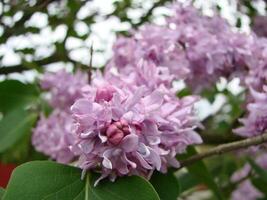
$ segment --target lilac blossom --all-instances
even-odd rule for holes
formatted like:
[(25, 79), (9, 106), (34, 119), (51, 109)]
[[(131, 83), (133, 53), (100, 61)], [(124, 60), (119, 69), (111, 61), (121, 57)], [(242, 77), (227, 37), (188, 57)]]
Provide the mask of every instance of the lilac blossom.
[(83, 74), (83, 73), (79, 71), (74, 74), (69, 73), (64, 70), (61, 70), (55, 73), (46, 73), (41, 81), (41, 87), (46, 90), (50, 93), (50, 103), (53, 108), (68, 109), (73, 104), (76, 99), (81, 97), (81, 87), (82, 87), (87, 84), (87, 80), (86, 73)]
[(73, 141), (74, 137), (71, 129), (73, 122), (70, 112), (70, 107), (78, 97), (79, 99), (82, 95), (81, 88), (86, 85), (86, 76), (79, 71), (74, 74), (69, 73), (64, 70), (61, 70), (55, 73), (46, 73), (43, 78), (41, 82), (42, 88), (47, 90), (47, 91), (50, 96), (50, 103), (54, 110), (50, 116), (46, 117), (42, 113), (35, 129), (33, 130), (32, 143), (36, 150), (43, 153), (53, 159), (61, 163), (68, 163), (73, 160), (74, 156), (69, 147)]
[[(232, 194), (232, 195), (231, 199), (236, 200), (244, 200), (242, 199), (251, 200), (255, 200), (259, 198), (263, 197), (263, 195), (251, 182), (247, 177), (249, 176), (252, 170), (249, 164), (245, 164), (245, 166), (241, 169), (233, 174), (231, 178), (231, 181), (234, 183), (241, 182), (237, 187)], [(267, 169), (267, 154), (264, 153), (264, 154), (259, 155), (256, 159), (256, 163), (261, 167), (264, 169)]]
[(54, 110), (52, 114), (48, 117), (41, 115), (40, 119), (37, 124), (36, 128), (33, 130), (32, 143), (36, 150), (43, 153), (58, 162), (66, 164), (73, 160), (74, 154), (70, 151), (69, 147), (73, 142), (74, 138), (72, 132), (72, 126), (73, 120), (70, 114), (60, 110)]
[(234, 200), (256, 200), (264, 196), (263, 195), (257, 188), (255, 188), (249, 180), (247, 180), (238, 185), (237, 189), (232, 193), (231, 199)]
[(267, 78), (266, 70), (267, 64), (267, 39), (259, 39), (258, 44), (254, 47), (253, 52), (255, 52), (255, 61), (251, 62), (257, 62), (257, 67), (253, 67), (249, 69), (249, 72), (245, 79), (246, 86), (249, 88), (247, 96), (247, 113), (245, 117), (239, 120), (243, 125), (243, 126), (233, 131), (238, 134), (245, 137), (249, 137), (261, 134), (265, 132), (267, 128), (267, 109), (266, 105), (267, 101), (267, 88), (266, 84)]
[[(134, 73), (141, 74), (140, 69), (140, 60), (150, 63), (142, 68), (149, 70), (153, 63), (157, 67), (163, 69), (173, 75), (176, 80), (185, 80), (188, 85), (196, 92), (215, 83), (221, 77), (230, 78), (234, 76), (242, 76), (247, 73), (248, 65), (252, 64), (251, 60), (253, 56), (251, 49), (255, 42), (255, 37), (252, 35), (248, 35), (233, 31), (231, 26), (225, 20), (218, 16), (210, 17), (204, 16), (196, 9), (190, 6), (184, 6), (181, 4), (174, 4), (174, 14), (168, 18), (165, 26), (150, 25), (146, 25), (138, 30), (133, 32), (130, 38), (120, 37), (115, 44), (113, 48), (114, 55), (108, 65), (107, 69), (108, 73), (112, 68), (116, 68), (122, 75), (126, 75)], [(171, 87), (169, 83), (164, 86)]]
[(243, 126), (239, 128), (234, 130), (235, 132), (236, 133), (242, 136), (246, 137), (250, 137), (258, 135), (264, 133), (267, 129), (267, 93), (259, 93), (252, 89), (250, 89), (253, 100), (253, 102), (249, 103), (247, 107), (248, 111), (248, 115), (244, 118), (239, 120), (243, 125)]
[(255, 16), (253, 19), (253, 21), (252, 28), (255, 33), (260, 37), (267, 37), (267, 16)]
[(157, 90), (152, 91), (144, 86), (137, 88), (134, 93), (126, 87), (124, 88), (102, 82), (98, 87), (90, 86), (83, 88), (84, 94), (84, 98), (77, 100), (71, 108), (76, 123), (75, 126), (75, 143), (71, 147), (72, 152), (79, 157), (78, 166), (85, 171), (90, 169), (102, 172), (101, 179), (107, 177), (113, 180), (118, 176), (133, 175), (140, 175), (148, 178), (155, 169), (162, 172), (166, 172), (168, 166), (178, 167), (179, 163), (176, 159), (175, 155), (184, 152), (187, 146), (193, 144), (198, 144), (202, 142), (201, 137), (193, 130), (199, 125), (194, 115), (193, 105), (197, 98), (188, 96), (182, 99), (178, 99), (174, 96), (165, 95), (161, 91)]

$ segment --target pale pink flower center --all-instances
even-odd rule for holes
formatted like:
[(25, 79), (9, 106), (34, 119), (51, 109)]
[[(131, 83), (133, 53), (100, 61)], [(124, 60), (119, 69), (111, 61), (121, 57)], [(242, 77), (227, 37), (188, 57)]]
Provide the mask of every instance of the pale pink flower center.
[(114, 122), (109, 125), (106, 131), (106, 136), (107, 134), (108, 140), (109, 142), (114, 145), (118, 145), (121, 141), (126, 135), (130, 134), (129, 127), (128, 123), (124, 120), (119, 120), (121, 121)]

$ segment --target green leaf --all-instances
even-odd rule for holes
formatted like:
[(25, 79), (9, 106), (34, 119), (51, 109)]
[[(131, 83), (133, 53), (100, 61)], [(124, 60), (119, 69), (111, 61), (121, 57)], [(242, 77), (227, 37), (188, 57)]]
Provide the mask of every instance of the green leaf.
[(11, 200), (15, 199), (26, 200), (50, 199), (54, 196), (59, 198), (53, 198), (55, 199), (65, 199), (63, 200), (73, 199), (83, 190), (84, 186), (84, 181), (81, 180), (81, 171), (78, 169), (47, 161), (34, 161), (22, 165), (16, 168), (14, 172), (12, 173), (10, 181), (8, 184), (3, 200)]
[(26, 135), (30, 133), (33, 125), (37, 117), (37, 114), (31, 113), (29, 113), (25, 111), (20, 109), (16, 109), (6, 115), (0, 122), (0, 153), (4, 152), (10, 148)]
[(169, 172), (167, 174), (163, 174), (155, 171), (150, 181), (156, 190), (159, 195), (161, 200), (175, 200), (177, 199), (179, 195), (180, 189), (179, 183), (177, 179), (174, 175), (174, 174), (170, 169)]
[(251, 181), (256, 188), (264, 194), (267, 195), (266, 184), (267, 183), (260, 178), (251, 178)]
[(263, 169), (257, 164), (252, 160), (250, 159), (248, 159), (249, 162), (254, 171), (258, 174), (256, 175), (260, 175), (258, 176), (262, 178), (261, 179), (265, 182), (266, 185), (267, 183), (267, 171), (266, 171)]
[(28, 105), (37, 100), (38, 96), (38, 92), (36, 88), (37, 87), (32, 84), (26, 84), (19, 82), (21, 81), (13, 80), (7, 80), (0, 82), (0, 112), (6, 113), (6, 112), (17, 107), (22, 107)]
[(215, 87), (211, 87), (213, 88), (205, 89), (201, 92), (201, 96), (205, 98), (211, 103), (213, 103), (215, 99), (216, 95), (218, 92), (217, 88)]
[(160, 200), (151, 184), (142, 178), (135, 176), (119, 178), (113, 183), (108, 180), (102, 180), (95, 188), (93, 185), (99, 176), (95, 174), (88, 174), (85, 180), (81, 180), (81, 171), (80, 169), (64, 165), (49, 161), (34, 161), (22, 165), (15, 169), (11, 177), (11, 179), (7, 187), (3, 200), (46, 200), (64, 199), (65, 200), (137, 200)]
[(40, 29), (36, 27), (28, 27), (24, 28), (27, 29), (24, 31), (32, 33), (36, 33), (36, 34), (40, 32)]
[(20, 52), (24, 54), (33, 54), (35, 52), (34, 48), (25, 48), (21, 49), (16, 49), (15, 52)]
[(178, 177), (178, 178), (180, 185), (180, 193), (184, 193), (183, 192), (188, 190), (194, 187), (199, 184), (199, 181), (192, 175), (193, 174), (188, 173), (184, 174)]
[[(206, 185), (209, 189), (213, 191), (214, 195), (220, 200), (224, 199), (222, 194), (220, 190), (214, 180), (211, 174), (207, 168), (203, 161), (200, 160), (188, 166), (187, 168), (190, 174), (192, 174), (198, 180)], [(194, 155), (198, 153), (197, 152), (194, 147), (193, 148), (192, 146), (187, 149), (187, 155), (184, 157), (189, 157)]]
[(182, 97), (188, 96), (188, 95), (192, 94), (192, 90), (191, 92), (190, 89), (186, 87), (187, 88), (185, 88), (178, 92), (177, 96), (181, 98)]
[(137, 176), (126, 177), (120, 178), (114, 183), (109, 182), (111, 181), (105, 180), (101, 182), (100, 182), (98, 186), (94, 187), (93, 185), (96, 180), (99, 176), (94, 175), (90, 182), (90, 184), (88, 194), (88, 200), (137, 200), (135, 199), (142, 200), (160, 200), (159, 196), (158, 195), (153, 187), (149, 182), (142, 178)]
[(0, 200), (1, 200), (5, 192), (5, 190), (4, 189), (0, 187)]

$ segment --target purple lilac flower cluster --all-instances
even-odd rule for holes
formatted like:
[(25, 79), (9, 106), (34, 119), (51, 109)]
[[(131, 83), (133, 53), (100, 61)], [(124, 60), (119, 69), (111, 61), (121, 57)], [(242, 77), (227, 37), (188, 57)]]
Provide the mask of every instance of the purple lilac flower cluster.
[[(106, 70), (111, 70), (115, 68), (122, 74), (127, 76), (140, 68), (140, 60), (144, 60), (147, 64), (142, 66), (142, 70), (148, 71), (152, 65), (157, 66), (158, 70), (166, 72), (162, 74), (163, 78), (168, 73), (172, 74), (171, 79), (185, 80), (188, 85), (196, 92), (215, 83), (221, 77), (231, 77), (235, 75), (240, 75), (240, 72), (244, 73), (245, 69), (251, 64), (250, 61), (252, 54), (251, 48), (255, 41), (255, 36), (248, 35), (233, 31), (231, 26), (223, 19), (218, 16), (210, 17), (201, 15), (195, 8), (179, 4), (173, 9), (174, 14), (166, 20), (166, 25), (162, 26), (152, 25), (147, 25), (134, 32), (131, 37), (120, 37), (114, 45), (114, 55)], [(141, 78), (138, 75), (137, 79)]]
[(83, 88), (84, 94), (84, 98), (77, 100), (71, 108), (75, 122), (75, 131), (77, 140), (71, 147), (72, 152), (79, 157), (78, 166), (85, 170), (90, 169), (98, 169), (102, 174), (100, 179), (109, 176), (113, 181), (117, 176), (132, 175), (141, 175), (148, 178), (155, 169), (162, 172), (166, 172), (168, 166), (178, 167), (179, 163), (176, 159), (176, 155), (185, 151), (188, 145), (201, 143), (202, 139), (194, 130), (198, 125), (193, 108), (194, 103), (198, 98), (191, 96), (179, 99), (174, 95), (166, 94), (159, 89), (150, 90), (146, 85), (137, 87), (133, 93), (131, 88), (118, 86), (102, 82), (102, 85), (94, 86), (94, 84)]
[(74, 158), (74, 154), (70, 151), (69, 146), (73, 143), (74, 137), (72, 129), (72, 124), (74, 121), (71, 116), (70, 110), (70, 106), (74, 103), (76, 99), (82, 97), (81, 87), (85, 86), (87, 82), (87, 76), (78, 71), (75, 75), (70, 74), (64, 70), (62, 70), (55, 73), (46, 73), (43, 78), (41, 82), (41, 87), (44, 89), (49, 91), (49, 95), (48, 99), (50, 106), (54, 109), (50, 115), (51, 116), (46, 117), (45, 114), (41, 114), (40, 119), (37, 124), (36, 128), (33, 130), (32, 143), (37, 151), (41, 152), (50, 157), (58, 162), (63, 163), (67, 163), (71, 162)]
[(260, 38), (254, 46), (252, 50), (254, 55), (253, 63), (255, 67), (250, 68), (248, 74), (245, 78), (246, 87), (249, 87), (247, 109), (248, 113), (244, 118), (240, 120), (244, 126), (235, 130), (236, 133), (240, 135), (245, 137), (249, 137), (261, 134), (265, 132), (267, 128), (267, 109), (266, 105), (267, 101), (267, 84), (266, 86), (267, 76), (266, 72), (267, 70), (267, 38)]
[[(247, 101), (247, 112), (244, 118), (240, 119), (240, 121), (243, 125), (243, 126), (234, 130), (235, 133), (241, 136), (246, 137), (250, 137), (262, 134), (266, 132), (267, 128), (267, 109), (266, 105), (267, 101), (267, 88), (266, 86), (267, 76), (266, 72), (267, 68), (267, 38), (260, 38), (259, 37), (252, 50), (255, 57), (251, 61), (253, 62), (255, 67), (250, 68), (248, 74), (245, 78), (245, 84), (248, 88)], [(240, 183), (236, 189), (232, 194), (232, 199), (237, 200), (246, 199), (251, 200), (255, 200), (263, 197), (263, 194), (253, 185), (248, 178)], [(267, 156), (265, 151), (261, 151), (261, 147), (266, 148), (266, 144), (261, 145), (252, 147), (247, 150), (249, 155), (257, 158), (256, 163), (264, 169), (267, 169), (267, 164), (266, 162)], [(250, 165), (246, 164), (241, 170), (235, 173), (232, 177), (232, 182), (238, 182), (247, 176), (251, 171)], [(259, 153), (261, 154), (257, 157)]]
[[(234, 200), (244, 200), (242, 199), (250, 200), (254, 200), (262, 198), (264, 196), (251, 182), (248, 178), (248, 177), (252, 171), (252, 170), (249, 164), (245, 164), (243, 168), (236, 172), (232, 175), (231, 180), (234, 183), (239, 183), (237, 187), (232, 194), (231, 199)], [(260, 154), (255, 160), (256, 162), (261, 168), (266, 169), (267, 169), (267, 155), (265, 154)]]
[(82, 87), (87, 84), (87, 79), (86, 74), (81, 72), (81, 71), (76, 72), (75, 75), (73, 75), (69, 73), (64, 70), (61, 70), (56, 73), (46, 73), (43, 78), (41, 82), (41, 85), (42, 89), (47, 90), (50, 92), (50, 98), (49, 100), (50, 104), (53, 108), (57, 108), (65, 110), (65, 109), (69, 109), (69, 107), (73, 104), (76, 99), (82, 96), (81, 93), (81, 87)]
[(253, 24), (252, 28), (255, 33), (260, 37), (267, 37), (267, 16), (255, 16), (253, 20)]
[(35, 147), (37, 151), (41, 152), (50, 157), (58, 162), (63, 163), (68, 163), (72, 161), (75, 155), (70, 151), (69, 146), (72, 144), (74, 137), (72, 133), (72, 125), (73, 121), (69, 113), (59, 110), (54, 110), (51, 115), (47, 118), (42, 114), (39, 120), (35, 129), (34, 128), (34, 133), (32, 137), (32, 143)]

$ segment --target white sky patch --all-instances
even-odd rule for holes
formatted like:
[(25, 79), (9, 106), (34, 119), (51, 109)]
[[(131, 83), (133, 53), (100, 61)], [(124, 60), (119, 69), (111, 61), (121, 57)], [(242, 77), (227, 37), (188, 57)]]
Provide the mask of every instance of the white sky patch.
[(30, 20), (27, 21), (26, 26), (27, 27), (32, 27), (43, 28), (48, 25), (48, 16), (46, 14), (39, 12), (35, 12), (37, 13), (34, 13), (32, 17), (31, 16)]

